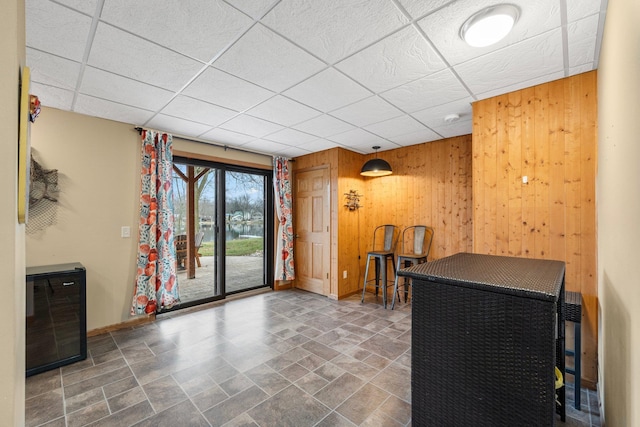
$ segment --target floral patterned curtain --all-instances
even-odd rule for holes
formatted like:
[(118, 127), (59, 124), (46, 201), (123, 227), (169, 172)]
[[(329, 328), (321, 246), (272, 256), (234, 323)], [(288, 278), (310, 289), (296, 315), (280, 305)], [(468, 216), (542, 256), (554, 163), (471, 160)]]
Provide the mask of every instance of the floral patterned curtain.
[(278, 229), (276, 235), (277, 244), (275, 270), (275, 280), (292, 280), (295, 278), (294, 267), (293, 226), (292, 215), (292, 197), (289, 166), (289, 161), (283, 157), (274, 157), (274, 183), (276, 211), (278, 222)]
[(173, 232), (174, 227), (172, 185), (172, 136), (168, 134), (159, 134), (152, 131), (142, 130), (142, 156), (139, 237), (136, 282), (130, 315), (150, 314), (172, 306), (179, 301), (178, 283), (176, 277), (176, 257)]

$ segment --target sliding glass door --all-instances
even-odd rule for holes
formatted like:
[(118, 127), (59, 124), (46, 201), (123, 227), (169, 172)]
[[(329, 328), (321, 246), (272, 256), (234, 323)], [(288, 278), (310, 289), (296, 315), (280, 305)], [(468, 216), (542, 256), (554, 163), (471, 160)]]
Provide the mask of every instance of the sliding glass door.
[(273, 205), (271, 172), (252, 168), (244, 168), (206, 161), (174, 157), (174, 178), (175, 234), (180, 302), (176, 309), (224, 298), (226, 295), (272, 285), (272, 265), (266, 261), (272, 259), (273, 235)]
[(265, 208), (266, 178), (263, 174), (259, 174), (238, 170), (227, 170), (225, 176), (225, 284), (227, 293), (233, 293), (255, 288), (259, 284), (266, 283), (265, 252), (266, 235), (265, 230)]

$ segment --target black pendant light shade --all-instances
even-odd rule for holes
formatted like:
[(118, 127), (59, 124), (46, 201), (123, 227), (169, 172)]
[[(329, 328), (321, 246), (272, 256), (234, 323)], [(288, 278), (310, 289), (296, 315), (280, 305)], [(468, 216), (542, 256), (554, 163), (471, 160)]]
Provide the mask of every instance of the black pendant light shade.
[[(376, 158), (368, 160), (363, 166), (361, 170), (361, 176), (375, 177), (386, 176), (392, 174), (392, 169), (390, 165), (386, 160), (380, 159), (376, 157)], [(375, 145), (372, 149), (376, 150), (376, 154), (377, 156), (377, 151), (380, 147)]]

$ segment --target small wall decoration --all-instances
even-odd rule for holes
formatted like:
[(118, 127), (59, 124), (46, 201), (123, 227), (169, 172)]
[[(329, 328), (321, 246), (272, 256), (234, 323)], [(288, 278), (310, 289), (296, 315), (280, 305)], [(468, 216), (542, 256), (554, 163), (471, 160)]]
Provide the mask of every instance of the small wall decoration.
[(58, 210), (59, 205), (58, 201), (58, 197), (60, 193), (59, 179), (60, 177), (57, 169), (47, 169), (37, 160), (38, 156), (38, 152), (34, 149), (30, 155), (30, 163), (29, 196), (28, 207), (29, 217), (25, 229), (27, 234), (35, 235), (42, 232), (57, 222)]
[(352, 211), (356, 210), (362, 206), (359, 203), (359, 199), (363, 196), (359, 194), (358, 195), (357, 190), (349, 190), (349, 192), (344, 194), (346, 197), (346, 203), (344, 206), (348, 208), (351, 212)]
[(38, 97), (34, 95), (30, 95), (30, 99), (29, 118), (30, 122), (35, 122), (35, 121), (39, 114), (41, 110), (41, 104)]

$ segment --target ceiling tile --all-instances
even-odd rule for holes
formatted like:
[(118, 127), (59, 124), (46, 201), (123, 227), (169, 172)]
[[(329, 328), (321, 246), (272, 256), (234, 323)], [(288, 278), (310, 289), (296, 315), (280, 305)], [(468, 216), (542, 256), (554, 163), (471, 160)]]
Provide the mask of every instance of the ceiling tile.
[(87, 16), (47, 0), (26, 0), (26, 46), (45, 51), (58, 56), (80, 62), (82, 61), (92, 20)]
[[(372, 154), (376, 151), (366, 142), (362, 143), (350, 144), (350, 150), (358, 152), (365, 154)], [(374, 146), (378, 146), (382, 147), (379, 150), (380, 152), (398, 148), (401, 146), (396, 143), (386, 140), (382, 140), (382, 142), (375, 144), (371, 144)]]
[(389, 0), (313, 0), (283, 0), (263, 19), (263, 23), (301, 46), (330, 64), (352, 54), (409, 23), (406, 17)]
[[(593, 65), (594, 64), (585, 64), (575, 67), (570, 67), (568, 76), (571, 76), (594, 70)], [(562, 76), (557, 78), (567, 77), (563, 75)]]
[(438, 55), (417, 31), (412, 27), (408, 27), (400, 31), (337, 64), (336, 67), (375, 92), (381, 92), (417, 79), (445, 68), (445, 64)]
[(313, 109), (280, 95), (278, 95), (247, 111), (247, 114), (273, 122), (288, 127), (320, 115), (321, 113)]
[(158, 114), (143, 125), (147, 127), (174, 134), (181, 136), (196, 137), (210, 129), (210, 126), (178, 118), (160, 114)]
[(45, 85), (34, 82), (30, 85), (30, 93), (37, 96), (43, 106), (60, 109), (67, 111), (71, 111), (74, 96), (74, 92), (69, 90), (59, 88)]
[(291, 146), (277, 142), (259, 139), (260, 140), (255, 140), (242, 145), (242, 149), (248, 149), (263, 153), (268, 153), (281, 154), (286, 150), (292, 148)]
[(378, 136), (359, 128), (329, 137), (329, 140), (340, 143), (347, 146), (366, 146), (371, 147), (376, 146), (380, 146), (384, 149), (393, 144)]
[(556, 80), (565, 77), (564, 70), (546, 75), (540, 76), (530, 80), (522, 80), (510, 85), (497, 88), (482, 92), (476, 94), (477, 100), (480, 100), (499, 95), (534, 86), (539, 84)]
[(78, 113), (97, 117), (101, 117), (120, 122), (127, 123), (134, 125), (140, 125), (147, 122), (154, 114), (152, 111), (145, 110), (85, 95), (78, 95), (75, 105), (74, 111)]
[(393, 142), (401, 146), (407, 146), (414, 145), (426, 142), (429, 142), (441, 139), (441, 136), (435, 132), (429, 129), (422, 130), (398, 136), (391, 138)]
[(353, 129), (354, 126), (331, 116), (325, 114), (299, 124), (294, 126), (295, 129), (322, 137), (326, 137), (347, 131)]
[(246, 115), (240, 115), (228, 121), (220, 126), (221, 128), (253, 136), (257, 138), (260, 138), (283, 129), (283, 126), (264, 120)]
[(597, 40), (596, 35), (592, 32), (592, 28), (597, 27), (599, 18), (599, 14), (595, 14), (567, 25), (567, 34), (569, 58), (569, 67), (576, 67), (583, 64), (590, 64), (594, 61), (596, 45)]
[(238, 111), (242, 111), (258, 104), (273, 96), (275, 93), (219, 70), (210, 67), (197, 77), (183, 92), (186, 95), (228, 108)]
[(205, 124), (211, 127), (217, 126), (237, 115), (235, 111), (224, 108), (198, 100), (188, 97), (179, 95), (170, 102), (165, 108), (160, 111), (163, 114), (185, 119)]
[(302, 147), (290, 147), (281, 151), (278, 153), (282, 156), (290, 158), (298, 157), (304, 155), (311, 154), (311, 151), (309, 151)]
[(282, 143), (293, 146), (298, 146), (302, 145), (306, 142), (310, 142), (318, 138), (317, 137), (309, 134), (292, 129), (283, 129), (264, 138), (263, 139), (274, 141)]
[(278, 92), (290, 87), (321, 70), (326, 65), (306, 52), (260, 24), (256, 24), (236, 43), (214, 63), (215, 67), (274, 91)]
[(98, 0), (57, 0), (57, 3), (60, 3), (77, 10), (89, 15), (94, 15), (97, 8)]
[(336, 109), (368, 97), (372, 95), (372, 93), (339, 72), (332, 68), (328, 68), (283, 93), (288, 97), (319, 110), (326, 112)]
[(66, 89), (75, 90), (80, 72), (81, 64), (76, 62), (43, 52), (29, 48), (27, 48), (27, 64), (30, 68), (31, 72), (31, 81)]
[(560, 26), (559, 0), (515, 0), (508, 2), (517, 5), (520, 9), (520, 17), (509, 35), (502, 40), (493, 45), (481, 48), (469, 46), (459, 37), (459, 31), (464, 22), (475, 13), (487, 7), (496, 4), (495, 0), (462, 0), (453, 2), (423, 19), (419, 21), (419, 25), (445, 59), (451, 65), (455, 65), (540, 34)]
[(174, 91), (181, 89), (193, 76), (203, 68), (203, 64), (137, 37), (106, 24), (100, 23), (97, 28), (88, 63), (92, 66), (143, 82)]
[(456, 76), (448, 68), (442, 71), (414, 81), (380, 94), (379, 95), (404, 111), (411, 113), (420, 110), (449, 102), (452, 100), (468, 97), (469, 93)]
[(533, 77), (542, 76), (555, 72), (563, 70), (562, 36), (559, 28), (549, 32), (464, 63), (455, 67), (456, 72), (462, 78), (473, 93), (479, 93), (498, 88), (502, 88)]
[(468, 135), (472, 133), (472, 126), (473, 122), (470, 118), (469, 120), (460, 120), (460, 121), (434, 128), (433, 130), (439, 134), (446, 138), (464, 135)]
[(568, 5), (567, 10), (567, 21), (570, 23), (581, 19), (590, 15), (599, 13), (603, 5), (602, 6), (603, 0), (582, 0), (580, 1), (573, 1)]
[(311, 152), (317, 152), (341, 146), (338, 143), (324, 139), (317, 139), (312, 141), (304, 143), (298, 147), (307, 150)]
[(419, 18), (443, 6), (452, 0), (431, 0), (427, 1), (421, 0), (399, 0), (399, 2), (407, 11), (411, 15), (413, 19)]
[(367, 125), (385, 120), (402, 115), (404, 113), (387, 102), (376, 96), (371, 97), (330, 113), (331, 115), (350, 123), (358, 127)]
[(474, 100), (470, 97), (466, 97), (466, 98), (459, 100), (436, 106), (413, 113), (412, 116), (425, 125), (433, 129), (442, 126), (446, 125), (444, 119), (447, 115), (454, 114), (458, 114), (461, 120), (470, 120), (472, 113), (472, 106), (471, 104)]
[(86, 67), (83, 76), (80, 92), (81, 93), (144, 109), (156, 111), (165, 105), (172, 97), (172, 93), (168, 91), (107, 72), (90, 67)]
[(200, 137), (206, 139), (217, 142), (223, 144), (227, 144), (236, 146), (241, 145), (254, 139), (254, 137), (231, 131), (219, 128), (215, 128), (201, 135)]
[(393, 137), (413, 132), (421, 131), (426, 129), (426, 127), (412, 117), (407, 115), (403, 115), (392, 119), (370, 125), (365, 128), (367, 130), (377, 135), (390, 140)]
[(271, 9), (274, 4), (278, 3), (278, 0), (227, 0), (227, 2), (250, 16), (255, 19), (258, 19), (265, 15), (266, 12)]
[(237, 38), (253, 24), (252, 20), (237, 10), (220, 0), (191, 0), (187, 2), (147, 0), (110, 0), (105, 2), (101, 16), (102, 20), (160, 45), (202, 61), (207, 62)]

